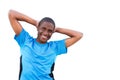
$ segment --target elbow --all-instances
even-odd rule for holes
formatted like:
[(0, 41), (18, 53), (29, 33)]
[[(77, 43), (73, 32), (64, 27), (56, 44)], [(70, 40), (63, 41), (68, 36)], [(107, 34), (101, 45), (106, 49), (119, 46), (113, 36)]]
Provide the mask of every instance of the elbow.
[(9, 18), (13, 18), (14, 17), (13, 14), (14, 16), (14, 11), (13, 10), (9, 10), (8, 15)]
[(83, 37), (83, 33), (79, 32), (77, 36), (78, 41), (79, 40)]
[(13, 13), (15, 11), (11, 9), (9, 10), (9, 14)]
[(12, 10), (9, 10), (8, 15), (9, 18), (12, 17)]
[(13, 10), (9, 10), (8, 15), (11, 15), (12, 11)]

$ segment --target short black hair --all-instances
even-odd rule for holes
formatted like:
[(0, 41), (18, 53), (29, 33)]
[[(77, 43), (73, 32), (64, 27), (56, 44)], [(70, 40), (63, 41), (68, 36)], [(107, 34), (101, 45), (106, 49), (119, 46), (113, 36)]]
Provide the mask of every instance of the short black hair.
[(39, 21), (38, 27), (39, 26), (44, 22), (49, 22), (53, 24), (55, 28), (55, 23), (53, 19), (49, 17), (45, 17), (43, 18)]

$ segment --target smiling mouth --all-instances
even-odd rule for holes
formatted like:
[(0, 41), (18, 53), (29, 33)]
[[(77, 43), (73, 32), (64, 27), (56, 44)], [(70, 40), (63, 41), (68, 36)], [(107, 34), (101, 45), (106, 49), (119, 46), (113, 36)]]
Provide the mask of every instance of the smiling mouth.
[(47, 36), (43, 35), (42, 34), (41, 38), (47, 40), (49, 38)]

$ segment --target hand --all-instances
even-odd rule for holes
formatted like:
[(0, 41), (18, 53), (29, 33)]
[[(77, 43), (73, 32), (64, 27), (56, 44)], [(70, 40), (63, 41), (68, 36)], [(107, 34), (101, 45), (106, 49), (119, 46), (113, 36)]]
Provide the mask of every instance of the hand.
[(39, 21), (36, 21), (36, 26), (35, 24), (36, 28), (37, 28), (39, 24)]

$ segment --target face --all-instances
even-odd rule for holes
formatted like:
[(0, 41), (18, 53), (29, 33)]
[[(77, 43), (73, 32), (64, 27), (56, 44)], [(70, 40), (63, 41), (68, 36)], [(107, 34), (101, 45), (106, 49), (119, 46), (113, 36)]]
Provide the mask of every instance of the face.
[(54, 25), (52, 23), (48, 22), (44, 22), (39, 26), (38, 27), (38, 34), (37, 41), (41, 43), (46, 43), (51, 37), (54, 31)]

